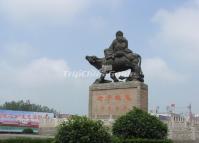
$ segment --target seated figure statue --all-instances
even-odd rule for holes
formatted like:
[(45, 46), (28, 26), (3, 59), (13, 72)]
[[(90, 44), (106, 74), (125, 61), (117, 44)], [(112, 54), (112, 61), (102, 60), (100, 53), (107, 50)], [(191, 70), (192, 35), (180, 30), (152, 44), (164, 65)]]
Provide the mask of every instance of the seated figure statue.
[(128, 42), (126, 38), (124, 36), (123, 38), (123, 33), (122, 31), (118, 31), (116, 34), (116, 40), (115, 38), (109, 48), (105, 49), (104, 52), (105, 57), (106, 61), (106, 64), (111, 65), (112, 65), (115, 58), (117, 58), (126, 57), (128, 60), (133, 61), (135, 59), (133, 53), (129, 48), (128, 50)]

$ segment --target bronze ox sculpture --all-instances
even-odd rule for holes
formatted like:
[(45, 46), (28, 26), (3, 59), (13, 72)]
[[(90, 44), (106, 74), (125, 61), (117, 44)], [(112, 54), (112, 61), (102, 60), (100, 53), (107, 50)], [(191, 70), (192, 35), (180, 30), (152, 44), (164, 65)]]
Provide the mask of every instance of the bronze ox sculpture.
[(105, 79), (106, 74), (110, 73), (110, 77), (112, 78), (114, 82), (118, 82), (119, 81), (115, 75), (115, 73), (131, 69), (129, 70), (131, 71), (128, 77), (124, 77), (120, 76), (119, 79), (124, 80), (122, 79), (126, 79), (126, 81), (130, 81), (135, 80), (139, 81), (144, 82), (144, 76), (142, 72), (141, 65), (141, 58), (138, 54), (134, 54), (135, 58), (135, 60), (133, 61), (131, 61), (125, 57), (117, 58), (113, 61), (112, 68), (113, 69), (104, 71), (103, 69), (103, 65), (106, 65), (106, 59), (104, 58), (99, 58), (95, 56), (86, 56), (86, 60), (93, 66), (101, 72), (101, 74), (100, 78), (95, 81), (95, 83), (102, 83), (111, 82)]

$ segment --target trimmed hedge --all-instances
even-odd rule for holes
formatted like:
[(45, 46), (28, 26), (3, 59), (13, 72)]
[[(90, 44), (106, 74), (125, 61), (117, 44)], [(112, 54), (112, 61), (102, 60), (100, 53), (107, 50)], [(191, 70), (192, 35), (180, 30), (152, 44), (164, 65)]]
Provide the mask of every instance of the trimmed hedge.
[[(170, 140), (159, 140), (143, 139), (121, 139), (116, 137), (112, 137), (112, 139), (111, 143), (174, 143)], [(54, 139), (40, 139), (24, 138), (17, 138), (13, 139), (10, 139), (0, 140), (0, 143), (55, 143)]]
[(112, 143), (173, 143), (173, 141), (171, 140), (166, 139), (164, 140), (148, 139), (123, 139), (116, 137), (112, 137)]
[(6, 139), (0, 140), (0, 143), (52, 143), (53, 141), (53, 139), (42, 139), (36, 138), (38, 139), (34, 138), (35, 139), (31, 138), (14, 138), (12, 139)]

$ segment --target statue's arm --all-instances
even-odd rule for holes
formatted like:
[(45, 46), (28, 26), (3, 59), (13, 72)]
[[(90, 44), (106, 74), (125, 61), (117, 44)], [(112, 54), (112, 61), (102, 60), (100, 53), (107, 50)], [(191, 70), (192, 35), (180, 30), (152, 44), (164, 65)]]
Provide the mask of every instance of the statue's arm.
[(110, 50), (114, 51), (114, 46), (116, 42), (116, 40), (113, 40), (113, 41), (109, 47)]
[(128, 49), (128, 41), (124, 36), (124, 41), (126, 45), (125, 44), (125, 49)]
[(125, 41), (126, 45), (124, 49), (127, 53), (133, 53), (133, 51), (132, 50), (128, 48), (128, 41), (125, 37), (124, 39), (124, 43)]
[(114, 56), (114, 42), (116, 41), (113, 41), (111, 45), (109, 46), (110, 47), (104, 50), (105, 57), (106, 59), (111, 58), (115, 57)]

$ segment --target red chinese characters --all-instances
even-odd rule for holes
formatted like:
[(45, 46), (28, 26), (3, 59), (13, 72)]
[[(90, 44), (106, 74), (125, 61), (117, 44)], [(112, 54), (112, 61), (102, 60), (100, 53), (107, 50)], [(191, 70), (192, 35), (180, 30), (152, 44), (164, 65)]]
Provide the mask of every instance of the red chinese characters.
[(104, 96), (100, 96), (102, 95), (98, 96), (97, 95), (97, 100), (102, 102), (104, 100)]
[(121, 96), (120, 95), (116, 95), (115, 98), (116, 101), (121, 101)]
[(126, 95), (124, 96), (126, 101), (132, 101), (132, 98), (128, 95)]

